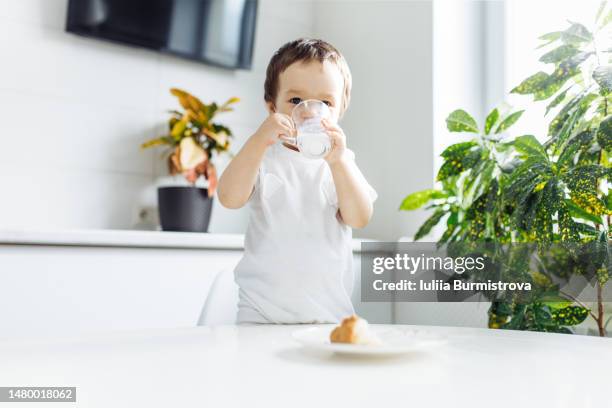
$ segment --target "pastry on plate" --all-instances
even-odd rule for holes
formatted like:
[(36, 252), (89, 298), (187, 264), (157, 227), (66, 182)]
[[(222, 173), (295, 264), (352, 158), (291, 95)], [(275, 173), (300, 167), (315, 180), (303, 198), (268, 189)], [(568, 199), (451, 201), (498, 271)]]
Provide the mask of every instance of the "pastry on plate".
[(364, 319), (356, 315), (353, 315), (343, 319), (342, 323), (333, 330), (330, 335), (330, 341), (333, 343), (344, 343), (366, 345), (378, 345), (382, 344), (380, 340), (370, 329), (368, 322)]

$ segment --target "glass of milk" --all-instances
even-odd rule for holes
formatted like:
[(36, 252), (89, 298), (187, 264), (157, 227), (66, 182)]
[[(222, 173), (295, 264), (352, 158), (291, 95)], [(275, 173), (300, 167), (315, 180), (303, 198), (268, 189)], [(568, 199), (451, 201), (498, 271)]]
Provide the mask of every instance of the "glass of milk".
[(321, 101), (312, 99), (303, 101), (294, 107), (292, 114), (292, 118), (295, 124), (297, 132), (297, 136), (292, 141), (297, 147), (302, 155), (311, 159), (319, 159), (325, 157), (331, 149), (331, 141), (324, 128), (321, 122), (322, 119), (330, 119), (331, 113), (328, 106)]

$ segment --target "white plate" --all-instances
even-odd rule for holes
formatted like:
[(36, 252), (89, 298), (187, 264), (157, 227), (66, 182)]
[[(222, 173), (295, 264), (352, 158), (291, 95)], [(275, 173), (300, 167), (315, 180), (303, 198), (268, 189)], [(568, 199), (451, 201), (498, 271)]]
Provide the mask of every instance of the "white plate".
[(292, 333), (293, 338), (300, 343), (306, 348), (314, 350), (340, 353), (344, 354), (367, 355), (395, 355), (431, 349), (446, 343), (445, 337), (429, 331), (405, 328), (376, 328), (374, 325), (369, 327), (382, 341), (382, 345), (363, 345), (339, 343), (331, 343), (329, 339), (330, 334), (334, 327), (326, 328), (313, 327), (304, 329), (297, 330)]

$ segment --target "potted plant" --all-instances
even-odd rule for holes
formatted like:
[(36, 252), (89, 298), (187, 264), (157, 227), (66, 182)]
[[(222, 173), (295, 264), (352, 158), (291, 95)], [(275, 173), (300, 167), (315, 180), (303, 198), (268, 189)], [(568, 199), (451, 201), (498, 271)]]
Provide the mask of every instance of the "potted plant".
[(438, 245), (456, 242), (534, 243), (539, 247), (555, 244), (574, 243), (584, 244), (601, 243), (604, 249), (588, 260), (595, 268), (596, 273), (592, 276), (597, 296), (593, 307), (564, 292), (553, 282), (559, 273), (575, 273), (567, 264), (551, 269), (523, 265), (517, 272), (536, 287), (527, 302), (518, 302), (513, 298), (493, 298), (488, 314), (490, 328), (497, 328), (571, 333), (573, 327), (589, 317), (594, 318), (599, 336), (606, 336), (606, 321), (602, 291), (610, 276), (610, 256), (608, 248), (612, 210), (612, 192), (610, 181), (612, 170), (612, 72), (610, 39), (602, 35), (612, 21), (612, 13), (603, 2), (597, 16), (594, 29), (590, 31), (582, 24), (571, 22), (567, 29), (542, 36), (546, 50), (539, 60), (552, 66), (550, 72), (539, 72), (526, 79), (510, 92), (533, 96), (535, 101), (547, 101), (546, 118), (550, 117), (547, 135), (522, 135), (509, 141), (505, 131), (520, 118), (522, 112), (491, 110), (481, 128), (467, 112), (460, 110), (453, 111), (446, 120), (448, 131), (472, 134), (472, 139), (449, 146), (442, 154), (444, 161), (437, 175), (437, 188), (411, 193), (403, 201), (399, 209), (410, 211), (427, 205), (433, 212), (413, 237), (418, 240), (429, 234), (432, 228), (444, 220), (447, 227), (438, 240)]
[[(189, 182), (191, 186), (164, 186), (158, 188), (158, 200), (160, 223), (164, 231), (178, 231), (207, 232), (212, 208), (212, 201), (217, 183), (217, 174), (212, 160), (214, 155), (228, 152), (232, 135), (231, 129), (212, 121), (216, 114), (233, 110), (231, 106), (240, 100), (236, 98), (231, 98), (220, 106), (215, 103), (206, 104), (196, 97), (185, 91), (174, 88), (169, 91), (177, 98), (184, 111), (171, 110), (168, 122), (168, 133), (147, 141), (141, 145), (142, 149), (157, 146), (168, 146), (166, 153), (169, 173), (173, 176), (181, 175)], [(208, 188), (196, 188), (196, 183), (201, 176), (208, 181)]]

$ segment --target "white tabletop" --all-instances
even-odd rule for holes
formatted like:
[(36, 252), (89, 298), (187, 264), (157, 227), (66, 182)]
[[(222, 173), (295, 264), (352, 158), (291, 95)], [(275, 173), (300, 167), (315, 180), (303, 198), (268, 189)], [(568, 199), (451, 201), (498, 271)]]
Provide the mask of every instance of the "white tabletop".
[[(305, 326), (220, 326), (85, 335), (77, 338), (1, 341), (0, 346), (0, 386), (77, 386), (77, 403), (54, 403), (53, 407), (253, 407), (506, 407), (602, 407), (612, 405), (612, 395), (608, 394), (612, 364), (612, 343), (609, 339), (581, 336), (475, 329), (431, 327), (425, 329), (445, 333), (450, 342), (436, 351), (414, 353), (398, 358), (357, 358), (332, 354), (305, 352), (291, 337), (292, 331)], [(18, 403), (17, 407), (40, 406), (40, 403)]]

